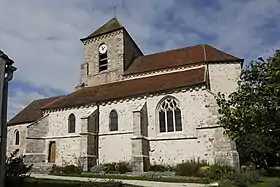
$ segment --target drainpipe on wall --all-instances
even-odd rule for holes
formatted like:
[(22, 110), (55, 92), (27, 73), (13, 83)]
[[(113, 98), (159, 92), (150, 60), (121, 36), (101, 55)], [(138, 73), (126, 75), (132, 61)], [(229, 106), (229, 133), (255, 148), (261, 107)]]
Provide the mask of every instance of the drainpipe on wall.
[(0, 112), (0, 124), (1, 134), (0, 165), (0, 185), (1, 187), (5, 187), (5, 165), (6, 157), (7, 137), (7, 110), (8, 90), (8, 83), (13, 77), (13, 72), (17, 69), (11, 64), (15, 63), (11, 59), (0, 50), (0, 105), (1, 103)]

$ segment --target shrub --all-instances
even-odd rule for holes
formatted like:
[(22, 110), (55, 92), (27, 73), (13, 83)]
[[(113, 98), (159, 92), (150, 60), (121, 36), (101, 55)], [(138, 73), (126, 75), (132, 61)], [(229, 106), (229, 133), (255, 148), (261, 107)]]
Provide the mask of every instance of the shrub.
[(81, 174), (82, 172), (82, 168), (79, 166), (72, 165), (64, 166), (59, 166), (53, 165), (51, 170), (50, 173), (51, 174)]
[(121, 162), (117, 163), (115, 167), (117, 172), (123, 174), (129, 172), (133, 171), (132, 170), (132, 168), (128, 162)]
[(52, 174), (62, 174), (62, 168), (58, 166), (54, 165), (53, 165), (49, 173)]
[(18, 155), (19, 151), (19, 149), (16, 149), (15, 151), (11, 153), (9, 157), (6, 158), (5, 165), (6, 170), (5, 173), (6, 186), (10, 186), (12, 184), (21, 183), (27, 178), (30, 176), (30, 171), (33, 166), (33, 165), (26, 166), (28, 165), (24, 164), (24, 156), (22, 155)]
[(231, 180), (233, 178), (234, 174), (234, 169), (232, 167), (225, 164), (221, 164), (217, 163), (215, 164), (208, 166), (210, 167), (204, 168), (202, 171), (202, 167), (199, 173), (200, 176), (215, 180), (220, 180), (229, 179)]
[(161, 172), (148, 171), (150, 172), (145, 172), (138, 175), (142, 177), (152, 178), (156, 178), (169, 177), (174, 177), (174, 172), (165, 172), (159, 171)]
[(81, 187), (121, 187), (125, 186), (122, 182), (118, 181), (110, 180), (105, 181), (107, 182), (98, 183), (94, 182), (90, 182), (87, 184), (82, 184)]
[(104, 165), (105, 173), (117, 173), (116, 168), (116, 163), (114, 162), (112, 163), (106, 163), (102, 165)]
[(93, 166), (91, 169), (91, 171), (92, 173), (96, 173), (105, 174), (105, 169), (107, 168), (103, 165), (95, 165), (97, 166)]
[(78, 166), (73, 165), (70, 165), (66, 166), (62, 168), (62, 172), (65, 174), (81, 174), (82, 172), (82, 168)]
[(255, 169), (249, 168), (245, 168), (241, 170), (240, 173), (236, 173), (234, 177), (234, 184), (241, 187), (246, 187), (252, 184), (254, 184), (258, 182), (259, 180), (259, 174)]
[(174, 168), (171, 166), (167, 165), (153, 164), (155, 165), (151, 165), (149, 169), (149, 171), (160, 172), (174, 171)]
[(194, 159), (180, 164), (178, 164), (176, 165), (175, 170), (176, 175), (183, 176), (197, 176), (199, 172), (199, 168), (204, 167), (202, 166), (206, 166), (208, 165), (207, 162), (203, 161), (200, 162), (198, 159), (197, 163)]
[(92, 172), (96, 173), (100, 173), (109, 174), (107, 173), (116, 174), (122, 174), (133, 171), (131, 165), (127, 162), (121, 162), (117, 163), (113, 162), (114, 163), (107, 163), (100, 165), (94, 166), (91, 170)]

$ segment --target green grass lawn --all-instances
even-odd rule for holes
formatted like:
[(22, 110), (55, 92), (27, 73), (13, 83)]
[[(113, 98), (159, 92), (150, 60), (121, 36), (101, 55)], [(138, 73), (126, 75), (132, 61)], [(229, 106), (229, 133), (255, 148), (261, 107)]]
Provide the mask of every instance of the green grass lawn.
[(131, 180), (135, 180), (154, 181), (162, 182), (181, 183), (196, 183), (207, 184), (212, 181), (208, 179), (203, 178), (199, 177), (181, 177), (177, 176), (173, 177), (157, 177), (139, 176), (131, 176), (123, 174), (113, 175), (115, 174), (105, 174), (105, 175), (90, 173), (84, 173), (80, 174), (64, 174), (60, 176), (71, 176), (80, 177), (97, 178), (116, 179)]
[(270, 187), (270, 186), (272, 187), (276, 187), (276, 185), (274, 186), (272, 186), (270, 185), (275, 184), (279, 183), (280, 185), (280, 178), (278, 177), (262, 177), (261, 180), (262, 181), (258, 183), (251, 186), (249, 187)]
[(124, 184), (117, 182), (85, 182), (75, 181), (59, 180), (41, 179), (29, 178), (22, 184), (18, 184), (6, 186), (9, 187), (138, 187), (136, 186)]
[[(280, 178), (278, 177), (261, 177), (260, 180), (261, 181), (257, 183), (249, 186), (250, 187), (279, 187), (277, 186), (276, 185), (277, 184), (280, 184)], [(220, 186), (223, 187), (238, 187), (234, 185), (222, 185), (224, 186)], [(274, 186), (273, 184), (275, 184)]]

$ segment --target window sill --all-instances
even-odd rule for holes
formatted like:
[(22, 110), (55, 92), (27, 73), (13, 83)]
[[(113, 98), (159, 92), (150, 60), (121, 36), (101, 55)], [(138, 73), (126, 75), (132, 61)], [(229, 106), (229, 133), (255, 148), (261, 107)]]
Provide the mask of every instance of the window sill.
[(176, 131), (178, 132), (174, 131), (176, 132), (161, 132), (163, 133), (158, 132), (155, 137), (150, 137), (147, 139), (152, 140), (168, 140), (185, 139), (196, 139), (198, 138), (194, 135), (187, 134), (183, 131)]
[(180, 136), (165, 136), (149, 137), (148, 140), (151, 141), (158, 141), (173, 140), (177, 140), (192, 139), (197, 139), (197, 138), (196, 136), (178, 135)]
[(113, 135), (128, 134), (133, 134), (133, 132), (129, 131), (110, 131), (112, 132), (102, 133), (97, 134), (100, 136)]

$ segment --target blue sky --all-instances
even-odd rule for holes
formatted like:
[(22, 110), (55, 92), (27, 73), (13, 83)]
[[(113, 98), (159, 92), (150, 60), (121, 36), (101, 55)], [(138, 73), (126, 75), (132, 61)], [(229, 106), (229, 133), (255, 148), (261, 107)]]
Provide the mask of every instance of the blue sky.
[(102, 0), (47, 0), (0, 0), (0, 48), (15, 61), (15, 65), (18, 69), (10, 87), (8, 112), (10, 117), (19, 111), (30, 102), (35, 99), (57, 95), (71, 92), (78, 82), (80, 65), (83, 61), (83, 46), (79, 39), (87, 35), (114, 16), (112, 6), (117, 5), (117, 18), (125, 27), (145, 54), (192, 45), (207, 43), (239, 57), (243, 58), (248, 62), (260, 56), (266, 57), (272, 54), (274, 49), (280, 49), (280, 0), (164, 0)]

